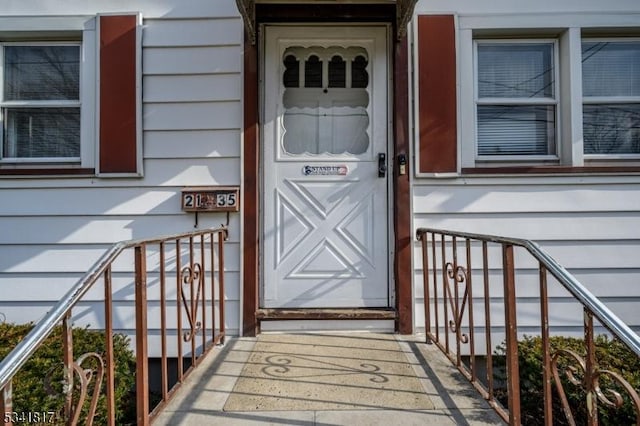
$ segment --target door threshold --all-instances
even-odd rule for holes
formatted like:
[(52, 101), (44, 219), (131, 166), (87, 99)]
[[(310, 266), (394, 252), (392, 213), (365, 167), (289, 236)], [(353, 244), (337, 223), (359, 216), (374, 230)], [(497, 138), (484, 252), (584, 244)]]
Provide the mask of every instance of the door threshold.
[(295, 320), (397, 320), (397, 311), (393, 308), (261, 308), (256, 311), (256, 318), (258, 321)]

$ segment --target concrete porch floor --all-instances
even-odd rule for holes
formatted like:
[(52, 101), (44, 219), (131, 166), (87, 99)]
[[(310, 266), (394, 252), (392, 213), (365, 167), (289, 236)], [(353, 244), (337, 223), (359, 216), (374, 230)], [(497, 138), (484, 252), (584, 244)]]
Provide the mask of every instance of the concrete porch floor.
[(154, 425), (293, 425), (495, 425), (504, 423), (435, 346), (425, 344), (423, 336), (403, 336), (390, 334), (329, 332), (302, 334), (263, 334), (256, 338), (232, 338), (210, 355), (189, 378), (162, 413), (154, 421)]

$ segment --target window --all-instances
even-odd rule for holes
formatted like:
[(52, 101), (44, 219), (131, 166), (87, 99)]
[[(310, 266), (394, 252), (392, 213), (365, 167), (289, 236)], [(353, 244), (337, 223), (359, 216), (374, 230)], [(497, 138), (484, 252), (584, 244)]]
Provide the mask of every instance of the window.
[(55, 44), (2, 44), (2, 57), (3, 73), (1, 113), (3, 128), (1, 140), (2, 148), (0, 156), (3, 162), (55, 162), (60, 161), (80, 163), (80, 43), (57, 43)]
[(141, 16), (137, 12), (121, 15), (31, 16), (20, 19), (10, 16), (0, 16), (0, 179), (8, 176), (91, 175), (108, 177), (125, 176), (142, 176), (141, 75), (139, 67), (141, 63)]
[(586, 156), (637, 156), (640, 152), (640, 40), (610, 40), (585, 39), (582, 43), (582, 55), (583, 118), (584, 152)]
[(480, 41), (476, 41), (476, 113), (477, 157), (481, 160), (541, 160), (557, 158), (557, 141), (558, 103), (556, 45), (555, 41), (535, 40), (499, 41), (493, 40)]
[[(591, 173), (602, 174), (640, 171), (640, 27), (627, 25), (628, 14), (611, 14), (607, 26), (601, 26), (592, 15), (555, 17), (554, 12), (531, 19), (515, 15), (495, 16), (481, 20), (469, 17), (460, 17), (455, 34), (455, 69), (449, 70), (448, 75), (456, 75), (454, 89), (445, 74), (437, 74), (436, 83), (422, 94), (419, 104), (419, 124), (428, 130), (435, 127), (432, 123), (441, 116), (437, 107), (453, 103), (457, 115), (447, 129), (455, 135), (445, 144), (421, 137), (425, 130), (420, 130), (419, 160), (426, 165), (420, 171), (431, 172), (440, 164), (428, 158), (442, 159), (441, 152), (448, 147), (451, 151), (447, 170), (466, 174), (506, 174)], [(418, 34), (423, 35), (418, 52), (423, 63), (433, 63), (433, 52), (425, 56), (426, 40), (439, 47), (440, 38), (436, 33), (429, 39), (426, 24)], [(439, 85), (449, 82), (449, 90), (434, 102), (432, 93), (438, 94)], [(437, 65), (432, 65), (430, 79), (438, 70)], [(439, 132), (437, 140), (443, 140), (444, 134)]]
[(282, 146), (288, 155), (360, 155), (366, 153), (370, 145), (368, 130), (369, 124), (369, 93), (367, 89), (369, 84), (368, 59), (366, 49), (358, 47), (343, 48), (339, 47), (324, 48), (316, 46), (311, 48), (301, 47), (289, 47), (282, 58), (283, 105), (285, 109), (282, 124), (284, 129)]

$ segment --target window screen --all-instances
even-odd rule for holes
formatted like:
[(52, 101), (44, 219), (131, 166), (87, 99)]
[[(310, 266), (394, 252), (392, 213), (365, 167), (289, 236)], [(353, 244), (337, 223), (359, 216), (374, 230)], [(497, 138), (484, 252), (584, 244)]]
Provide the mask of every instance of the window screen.
[(554, 51), (554, 44), (550, 42), (477, 42), (477, 152), (479, 156), (542, 156), (555, 154), (556, 147), (556, 101)]
[(5, 45), (3, 48), (4, 64), (2, 103), (2, 112), (4, 123), (2, 143), (2, 158), (76, 158), (80, 156), (80, 108), (79, 97), (80, 49), (78, 45), (49, 45), (45, 46)]
[(583, 113), (584, 154), (640, 154), (640, 41), (610, 41), (585, 41), (582, 45), (583, 91), (584, 100)]

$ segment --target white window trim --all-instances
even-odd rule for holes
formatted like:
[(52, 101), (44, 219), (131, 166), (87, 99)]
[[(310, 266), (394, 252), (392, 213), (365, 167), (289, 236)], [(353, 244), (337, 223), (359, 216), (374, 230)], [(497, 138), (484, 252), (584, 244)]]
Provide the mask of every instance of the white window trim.
[[(634, 104), (640, 104), (640, 96), (584, 96), (583, 93), (582, 104), (585, 105), (616, 104), (621, 105), (633, 103)], [(588, 154), (583, 152), (584, 161), (595, 160), (640, 160), (640, 153), (635, 154)], [(586, 36), (581, 38), (581, 54), (580, 58), (582, 59), (582, 42), (633, 42), (640, 43), (640, 37), (592, 37)], [(581, 124), (584, 120), (584, 114), (581, 117)]]
[[(5, 45), (78, 45), (80, 49), (79, 101), (18, 101), (0, 103), (0, 107), (23, 106), (80, 106), (80, 157), (62, 158), (0, 158), (0, 166), (12, 165), (19, 167), (43, 166), (57, 168), (95, 168), (95, 134), (94, 130), (96, 117), (95, 99), (96, 95), (96, 68), (97, 54), (96, 49), (95, 16), (5, 17), (0, 17), (0, 40), (4, 41), (0, 46), (0, 81), (3, 86), (4, 78), (3, 72), (4, 60), (3, 54)], [(4, 125), (3, 119), (0, 115), (0, 125)]]
[[(490, 39), (484, 38), (473, 39), (473, 96), (474, 102), (473, 106), (474, 140), (474, 150), (475, 164), (482, 163), (498, 163), (502, 162), (517, 163), (525, 162), (529, 163), (558, 162), (562, 152), (562, 133), (560, 128), (561, 118), (560, 99), (561, 95), (559, 82), (560, 78), (560, 69), (559, 44), (557, 39), (543, 38), (529, 38), (525, 39), (511, 38)], [(484, 44), (549, 44), (553, 46), (552, 60), (554, 61), (554, 98), (479, 98), (478, 89), (478, 46)], [(478, 125), (477, 114), (479, 105), (545, 105), (554, 106), (555, 110), (554, 136), (553, 141), (555, 154), (543, 155), (500, 155), (484, 156), (478, 154)]]

